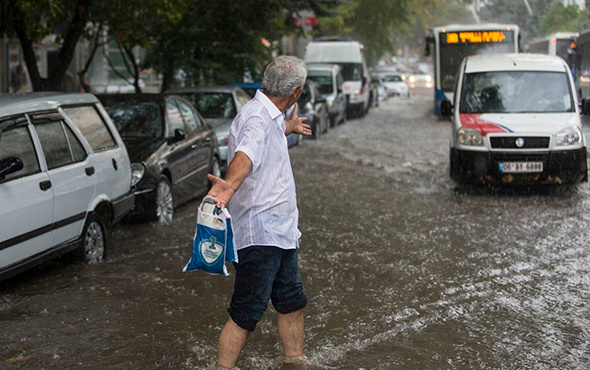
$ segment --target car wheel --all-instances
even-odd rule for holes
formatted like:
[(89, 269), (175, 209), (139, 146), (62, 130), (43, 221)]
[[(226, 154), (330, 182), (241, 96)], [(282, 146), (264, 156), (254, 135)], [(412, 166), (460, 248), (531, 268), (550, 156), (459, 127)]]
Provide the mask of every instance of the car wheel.
[(342, 115), (342, 119), (340, 123), (341, 124), (345, 124), (347, 121), (347, 110), (345, 109)]
[(166, 224), (170, 223), (172, 221), (174, 213), (174, 204), (173, 195), (170, 183), (166, 176), (161, 176), (160, 180), (158, 184), (156, 198), (156, 219), (159, 223)]
[(106, 257), (106, 229), (102, 220), (99, 215), (95, 213), (90, 213), (83, 230), (81, 244), (77, 251), (77, 259), (88, 264), (98, 264), (103, 262)]
[(317, 121), (320, 121), (316, 119), (317, 124), (314, 124), (312, 128), (312, 139), (319, 139), (321, 135), (321, 123)]

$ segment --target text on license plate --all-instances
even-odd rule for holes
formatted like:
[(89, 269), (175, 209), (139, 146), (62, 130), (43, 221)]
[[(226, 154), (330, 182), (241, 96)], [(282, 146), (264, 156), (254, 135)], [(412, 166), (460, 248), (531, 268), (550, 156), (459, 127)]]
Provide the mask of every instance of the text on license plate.
[(543, 162), (499, 162), (499, 173), (528, 173), (543, 172)]

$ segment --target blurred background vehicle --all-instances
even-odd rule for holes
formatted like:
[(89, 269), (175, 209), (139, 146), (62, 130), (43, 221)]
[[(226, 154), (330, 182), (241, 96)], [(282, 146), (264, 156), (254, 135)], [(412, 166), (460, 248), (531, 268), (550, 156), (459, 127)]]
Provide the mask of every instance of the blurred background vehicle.
[(330, 118), (330, 126), (333, 127), (339, 124), (345, 123), (347, 118), (347, 104), (346, 97), (343, 91), (343, 84), (344, 82), (341, 71), (341, 67), (337, 64), (307, 64), (308, 78), (314, 81), (320, 93), (326, 100)]
[(408, 98), (410, 97), (410, 91), (409, 87), (407, 83), (403, 78), (401, 74), (396, 72), (386, 72), (384, 73), (380, 73), (384, 84), (390, 96), (398, 96)]
[(412, 74), (407, 78), (409, 87), (413, 89), (414, 88), (431, 88), (433, 87), (432, 82), (432, 77), (430, 74), (421, 72), (422, 71), (416, 71), (416, 72)]
[(212, 86), (210, 87), (192, 87), (169, 90), (167, 94), (179, 95), (190, 101), (198, 111), (214, 129), (218, 140), (219, 152), (222, 173), (225, 172), (227, 165), (227, 154), (229, 131), (233, 120), (242, 107), (251, 99), (249, 95), (239, 87), (231, 86)]
[(370, 75), (365, 57), (364, 46), (356, 41), (343, 40), (326, 38), (321, 41), (312, 41), (307, 45), (304, 60), (308, 63), (336, 63), (340, 65), (344, 81), (343, 88), (344, 92), (347, 97), (348, 118), (354, 115), (361, 117), (365, 115), (370, 107)]
[(321, 134), (329, 132), (330, 124), (328, 106), (325, 99), (321, 94), (314, 81), (308, 79), (305, 84), (301, 95), (297, 103), (299, 107), (299, 115), (306, 117), (308, 119), (305, 123), (310, 125), (312, 130), (312, 134), (311, 138), (316, 139), (320, 138)]
[(169, 223), (173, 220), (174, 209), (189, 200), (206, 192), (210, 185), (206, 175), (210, 173), (221, 176), (217, 139), (213, 130), (190, 102), (179, 96), (156, 94), (105, 94), (97, 96), (105, 107), (125, 143), (131, 159), (132, 187), (135, 193), (135, 204), (130, 214), (132, 220), (156, 220), (162, 223)]
[(131, 175), (130, 162), (124, 143), (98, 100), (91, 94), (33, 93), (20, 96), (4, 96), (0, 101), (0, 216), (0, 281), (67, 252), (74, 251), (78, 260), (92, 264), (103, 262), (106, 256), (106, 227), (116, 223), (129, 212), (133, 204), (134, 194), (130, 191)]
[(380, 74), (374, 73), (371, 76), (372, 81), (375, 86), (377, 90), (377, 96), (379, 101), (384, 101), (388, 99), (390, 95), (388, 90), (384, 83), (383, 78)]

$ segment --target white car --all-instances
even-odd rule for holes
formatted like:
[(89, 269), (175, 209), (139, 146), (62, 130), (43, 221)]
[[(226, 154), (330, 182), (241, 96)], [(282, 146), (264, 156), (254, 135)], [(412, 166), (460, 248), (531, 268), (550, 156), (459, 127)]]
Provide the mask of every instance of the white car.
[(554, 56), (530, 54), (492, 54), (466, 57), (461, 64), (453, 107), (449, 101), (444, 101), (441, 107), (442, 115), (452, 115), (452, 132), (450, 150), (450, 176), (459, 183), (546, 184), (576, 183), (587, 180), (587, 159), (585, 138), (583, 134), (576, 94), (573, 89), (575, 85), (568, 66), (561, 58)]
[(408, 85), (401, 73), (393, 72), (385, 72), (380, 74), (383, 80), (383, 82), (390, 96), (398, 96), (408, 98), (410, 97), (410, 90)]
[(106, 249), (106, 226), (118, 221), (130, 211), (134, 201), (134, 195), (131, 191), (131, 175), (130, 162), (126, 148), (105, 110), (95, 96), (90, 94), (34, 93), (23, 95), (4, 95), (0, 100), (0, 205), (0, 281), (53, 257), (74, 250), (81, 261), (98, 264), (104, 260)]

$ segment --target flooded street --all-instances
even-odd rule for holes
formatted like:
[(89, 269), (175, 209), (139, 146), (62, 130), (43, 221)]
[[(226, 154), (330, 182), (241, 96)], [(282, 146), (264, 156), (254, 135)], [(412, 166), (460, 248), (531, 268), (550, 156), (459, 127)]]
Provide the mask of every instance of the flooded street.
[[(408, 99), (389, 99), (360, 119), (352, 119), (316, 140), (307, 140), (290, 151), (297, 186), (301, 232), (300, 266), (307, 297), (305, 350), (310, 362), (308, 369), (439, 369), (490, 368), (578, 369), (590, 367), (590, 189), (587, 182), (575, 187), (509, 190), (481, 188), (459, 190), (448, 175), (450, 122), (438, 121), (432, 113), (432, 91), (427, 89)], [(205, 369), (215, 361), (219, 333), (226, 320), (233, 282), (233, 267), (230, 277), (181, 272), (190, 255), (199, 199), (177, 209), (173, 225), (163, 226), (154, 223), (119, 225), (112, 230), (106, 264), (90, 266), (59, 259), (0, 283), (0, 368), (12, 369)], [(240, 370), (275, 368), (282, 354), (271, 307), (249, 340), (239, 362)], [(584, 126), (588, 138), (590, 125)]]

